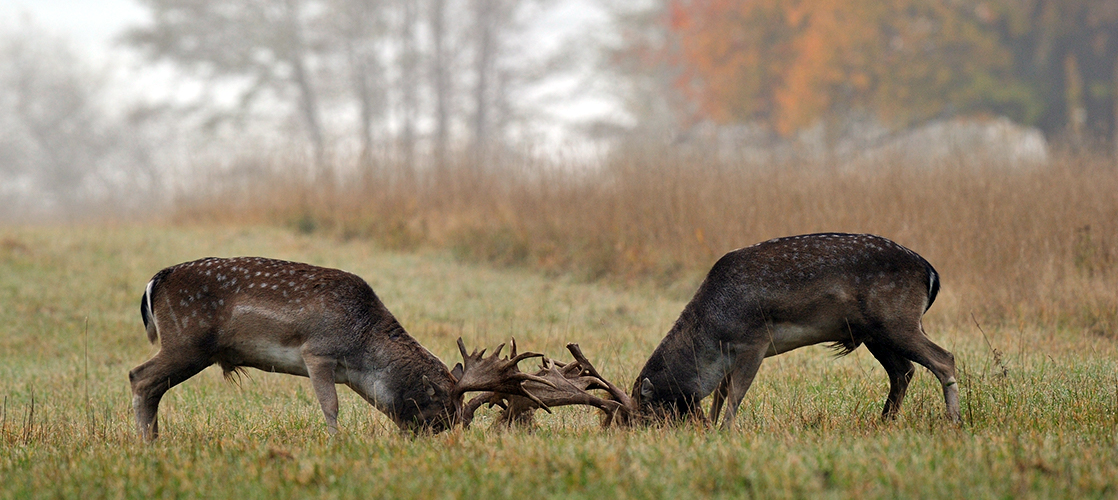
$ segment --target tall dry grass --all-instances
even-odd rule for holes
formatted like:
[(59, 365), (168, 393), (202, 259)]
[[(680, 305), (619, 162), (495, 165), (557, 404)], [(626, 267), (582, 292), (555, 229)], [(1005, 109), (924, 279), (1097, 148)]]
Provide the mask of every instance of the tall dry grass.
[(777, 236), (822, 231), (868, 232), (886, 236), (922, 254), (942, 273), (944, 290), (933, 313), (946, 322), (1038, 323), (1118, 338), (1118, 168), (1111, 159), (1067, 156), (1046, 167), (1025, 170), (985, 169), (961, 162), (922, 170), (886, 162), (857, 171), (813, 165), (749, 166), (660, 151), (617, 155), (598, 167), (526, 163), (472, 168), (463, 164), (441, 172), (406, 172), (378, 165), (338, 184), (307, 183), (290, 174), (282, 160), (268, 165), (269, 178), (231, 188), (218, 182), (183, 199), (176, 212), (178, 219), (287, 224), (302, 231), (319, 231), (342, 238), (367, 238), (392, 248), (438, 247), (452, 249), (459, 258), (539, 269), (546, 273), (570, 273), (586, 279), (651, 280), (681, 294), (689, 294), (710, 265), (724, 252)]

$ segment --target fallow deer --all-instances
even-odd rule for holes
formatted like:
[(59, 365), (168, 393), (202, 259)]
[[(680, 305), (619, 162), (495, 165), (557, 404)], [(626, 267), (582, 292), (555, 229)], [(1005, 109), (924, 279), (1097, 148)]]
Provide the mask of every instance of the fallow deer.
[(158, 354), (129, 372), (137, 428), (146, 441), (158, 436), (157, 406), (166, 391), (216, 362), (227, 377), (244, 367), (309, 377), (331, 434), (337, 431), (338, 401), (335, 384), (345, 384), (387, 416), (403, 430), (440, 432), (456, 424), (467, 424), (472, 414), (462, 410), (465, 392), (484, 391), (534, 398), (521, 384), (526, 381), (549, 387), (552, 382), (517, 370), (517, 362), (541, 354), (523, 353), (500, 359), (501, 345), (491, 357), (484, 357), (484, 350), (468, 355), (461, 339), (457, 342), (464, 361), (452, 371), (408, 334), (362, 278), (340, 270), (272, 259), (246, 258), (207, 258), (166, 268), (149, 280), (141, 301), (141, 314), (150, 343), (161, 342)]
[(845, 355), (863, 343), (884, 368), (891, 383), (882, 413), (883, 418), (895, 418), (914, 372), (913, 361), (928, 368), (941, 382), (948, 418), (958, 423), (960, 411), (953, 355), (931, 341), (924, 332), (921, 319), (935, 299), (941, 285), (938, 273), (922, 256), (885, 238), (866, 234), (825, 233), (779, 238), (727, 253), (714, 265), (688, 305), (644, 365), (632, 389), (633, 406), (640, 415), (703, 416), (699, 401), (713, 393), (710, 420), (716, 425), (724, 404), (723, 428), (731, 427), (738, 407), (764, 358), (809, 345), (828, 342)]

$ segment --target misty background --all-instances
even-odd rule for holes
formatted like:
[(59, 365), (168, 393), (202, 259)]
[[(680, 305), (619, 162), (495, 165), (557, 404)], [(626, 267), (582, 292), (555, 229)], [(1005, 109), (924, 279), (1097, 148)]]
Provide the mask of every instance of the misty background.
[(0, 220), (81, 219), (96, 214), (135, 216), (162, 210), (217, 186), (248, 186), (279, 175), (322, 187), (375, 179), (437, 179), (449, 172), (506, 169), (511, 176), (551, 169), (585, 171), (638, 151), (692, 156), (701, 164), (729, 164), (739, 168), (798, 168), (811, 164), (837, 169), (871, 169), (897, 163), (927, 169), (946, 162), (1009, 169), (1042, 168), (1055, 155), (1113, 156), (1118, 145), (1118, 2), (1099, 0), (904, 0), (887, 4), (856, 0), (837, 6), (814, 0), (639, 0), (200, 0), (16, 1), (0, 6)]

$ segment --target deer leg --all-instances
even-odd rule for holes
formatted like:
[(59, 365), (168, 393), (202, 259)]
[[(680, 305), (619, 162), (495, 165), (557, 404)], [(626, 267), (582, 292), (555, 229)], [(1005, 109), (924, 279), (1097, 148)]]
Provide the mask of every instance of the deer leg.
[(918, 325), (916, 329), (909, 329), (909, 333), (899, 340), (890, 340), (890, 347), (906, 358), (927, 368), (937, 377), (942, 386), (943, 390), (947, 416), (950, 420), (957, 423), (961, 421), (958, 388), (956, 378), (954, 356), (949, 352), (931, 341), (923, 331), (922, 326)]
[(894, 419), (899, 411), (910, 382), (915, 372), (914, 364), (893, 350), (881, 345), (867, 341), (866, 346), (873, 355), (884, 367), (889, 377), (890, 383), (890, 389), (882, 413), (882, 419)]
[(310, 379), (316, 396), (326, 419), (328, 433), (332, 435), (337, 433), (337, 419), (339, 406), (335, 380), (336, 361), (328, 358), (304, 354), (304, 361), (308, 369), (308, 375)]
[(724, 402), (728, 392), (730, 383), (730, 376), (728, 373), (720, 382), (717, 388), (713, 393), (710, 413), (711, 417), (711, 425), (717, 425), (719, 417), (723, 407)]
[(158, 437), (158, 405), (166, 391), (195, 375), (212, 363), (205, 361), (190, 360), (181, 361), (167, 357), (162, 350), (154, 357), (130, 371), (129, 375), (133, 396), (133, 405), (138, 432), (145, 441), (151, 441)]
[(761, 348), (752, 351), (747, 351), (741, 354), (735, 363), (735, 367), (727, 377), (726, 398), (729, 403), (725, 406), (722, 429), (732, 429), (737, 409), (749, 388), (764, 358), (766, 350), (763, 345)]

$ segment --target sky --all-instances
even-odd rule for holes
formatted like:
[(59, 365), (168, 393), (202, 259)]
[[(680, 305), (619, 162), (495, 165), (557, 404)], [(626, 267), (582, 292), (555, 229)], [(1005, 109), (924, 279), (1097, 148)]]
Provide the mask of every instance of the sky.
[(0, 4), (0, 24), (6, 28), (20, 26), (29, 18), (33, 24), (48, 32), (71, 41), (77, 49), (87, 53), (96, 62), (103, 63), (114, 48), (114, 39), (127, 27), (144, 22), (147, 15), (144, 9), (134, 0), (2, 0)]

